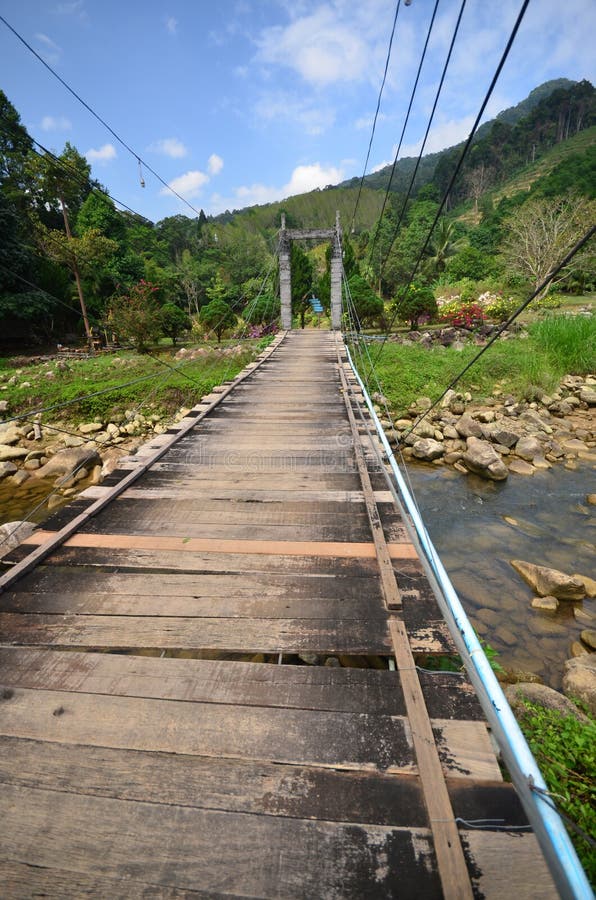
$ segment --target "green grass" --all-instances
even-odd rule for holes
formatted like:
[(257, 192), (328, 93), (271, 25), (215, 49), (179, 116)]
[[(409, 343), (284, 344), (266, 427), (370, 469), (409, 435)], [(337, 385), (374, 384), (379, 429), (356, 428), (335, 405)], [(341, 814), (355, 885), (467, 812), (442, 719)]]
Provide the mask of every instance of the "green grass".
[[(9, 401), (9, 416), (25, 413), (40, 407), (59, 405), (98, 391), (107, 391), (99, 396), (88, 398), (45, 414), (44, 421), (61, 421), (78, 424), (84, 421), (97, 421), (122, 420), (125, 411), (143, 402), (143, 411), (163, 415), (173, 415), (180, 406), (192, 406), (216, 385), (235, 376), (262, 349), (263, 341), (246, 341), (246, 349), (239, 355), (223, 356), (220, 349), (206, 345), (210, 351), (209, 355), (185, 362), (175, 359), (171, 350), (165, 352), (160, 349), (156, 359), (129, 351), (86, 359), (66, 359), (67, 370), (61, 372), (56, 370), (54, 363), (24, 366), (16, 384), (0, 392), (0, 399)], [(6, 367), (3, 371), (3, 384), (13, 373), (13, 369)], [(55, 379), (48, 379), (44, 374), (49, 371), (55, 371)], [(181, 369), (175, 373), (168, 369), (163, 363)], [(142, 378), (147, 379), (122, 387), (125, 382), (133, 382)], [(28, 381), (31, 387), (23, 388), (19, 385)]]
[[(591, 717), (588, 723), (581, 722), (572, 716), (563, 716), (558, 712), (524, 701), (526, 709), (519, 718), (519, 722), (556, 804), (583, 832), (596, 841), (596, 790), (594, 786), (594, 772), (596, 768), (596, 722)], [(596, 854), (590, 843), (569, 826), (569, 834), (588, 877), (592, 884), (596, 883)]]
[[(596, 370), (596, 318), (550, 315), (529, 326), (526, 339), (519, 337), (494, 343), (463, 377), (456, 388), (461, 391), (471, 391), (477, 400), (490, 396), (495, 386), (518, 399), (532, 399), (544, 392), (548, 393), (554, 390), (565, 374), (587, 374)], [(409, 346), (387, 343), (377, 361), (378, 346), (373, 344), (369, 349), (383, 392), (387, 397), (394, 412), (401, 414), (420, 396), (427, 396), (434, 400), (440, 396), (447, 386), (477, 354), (478, 348), (468, 345), (461, 351), (436, 346), (429, 350), (415, 345)]]

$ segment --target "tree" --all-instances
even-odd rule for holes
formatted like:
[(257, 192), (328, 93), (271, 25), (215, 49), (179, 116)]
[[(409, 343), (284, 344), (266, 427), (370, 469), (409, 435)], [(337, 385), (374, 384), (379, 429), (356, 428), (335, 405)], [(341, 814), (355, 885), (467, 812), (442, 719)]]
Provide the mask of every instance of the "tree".
[(134, 285), (128, 293), (117, 295), (112, 298), (107, 317), (106, 325), (120, 338), (131, 341), (139, 353), (146, 352), (150, 344), (157, 340), (160, 333), (160, 311), (154, 296), (158, 287), (142, 279), (138, 284)]
[(355, 325), (359, 332), (361, 326), (372, 324), (376, 320), (380, 319), (384, 313), (384, 304), (382, 300), (375, 292), (361, 275), (354, 273), (348, 280), (350, 294), (356, 313), (356, 320)]
[[(508, 267), (531, 283), (535, 290), (549, 273), (559, 264), (586, 230), (588, 223), (593, 222), (596, 214), (596, 202), (572, 194), (563, 197), (529, 200), (509, 217), (505, 225), (506, 236), (501, 247), (504, 259)], [(542, 296), (546, 295), (551, 286), (564, 280), (569, 273), (569, 268), (565, 266), (542, 292)], [(588, 251), (584, 251), (582, 258), (584, 264), (593, 269), (593, 257), (588, 256)], [(579, 257), (573, 260), (574, 268), (578, 265)]]
[(440, 218), (433, 232), (430, 246), (432, 255), (428, 258), (433, 271), (438, 274), (442, 273), (445, 269), (448, 259), (456, 252), (454, 243), (455, 231), (454, 223), (444, 218)]
[(233, 327), (237, 320), (236, 315), (229, 304), (221, 298), (216, 297), (200, 310), (200, 319), (208, 328), (216, 333), (218, 343), (220, 343), (223, 334), (226, 329)]
[(428, 286), (412, 283), (407, 292), (396, 298), (393, 305), (400, 319), (409, 323), (412, 330), (417, 328), (419, 319), (423, 316), (435, 317), (437, 310), (437, 305), (432, 291)]
[(159, 311), (159, 320), (162, 332), (167, 337), (171, 338), (173, 345), (175, 345), (178, 336), (191, 326), (191, 321), (187, 314), (179, 307), (175, 303), (168, 302), (161, 307)]
[(265, 292), (249, 303), (243, 313), (243, 317), (248, 324), (257, 325), (270, 324), (280, 315), (280, 306), (279, 299), (269, 292)]
[(313, 268), (312, 263), (308, 256), (296, 242), (292, 242), (290, 259), (291, 265), (292, 305), (293, 312), (300, 315), (301, 328), (305, 328), (305, 318), (310, 306), (308, 298), (312, 291), (313, 279)]

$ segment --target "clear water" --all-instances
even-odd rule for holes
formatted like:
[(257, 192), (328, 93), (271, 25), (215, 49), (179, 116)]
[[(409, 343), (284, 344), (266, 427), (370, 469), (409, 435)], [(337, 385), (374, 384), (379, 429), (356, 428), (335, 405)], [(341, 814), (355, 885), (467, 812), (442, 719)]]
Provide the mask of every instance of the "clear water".
[(587, 505), (586, 494), (596, 491), (594, 473), (587, 464), (575, 471), (569, 471), (560, 466), (529, 476), (511, 476), (506, 483), (489, 482), (474, 476), (463, 476), (451, 470), (426, 466), (409, 466), (409, 476), (426, 526), (472, 623), (484, 639), (499, 652), (499, 660), (503, 666), (537, 673), (551, 686), (560, 689), (565, 659), (570, 657), (570, 646), (585, 626), (574, 620), (574, 605), (596, 613), (596, 601), (571, 602), (562, 600), (555, 615), (532, 609), (530, 603), (533, 593), (512, 568), (509, 561), (517, 559), (595, 578), (595, 545), (596, 507)]

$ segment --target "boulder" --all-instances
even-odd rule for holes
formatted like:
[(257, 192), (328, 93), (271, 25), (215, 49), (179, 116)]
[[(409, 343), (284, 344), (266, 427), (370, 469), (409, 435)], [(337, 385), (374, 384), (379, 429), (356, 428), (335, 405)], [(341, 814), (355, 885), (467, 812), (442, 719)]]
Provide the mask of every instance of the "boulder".
[(585, 591), (585, 596), (591, 598), (596, 598), (596, 580), (593, 579), (587, 576), (576, 573), (572, 576), (577, 579), (583, 583)]
[(596, 651), (596, 629), (584, 629), (580, 634), (581, 639), (592, 651)]
[(69, 475), (75, 470), (83, 466), (90, 468), (101, 463), (97, 449), (88, 445), (63, 450), (58, 452), (43, 466), (35, 472), (35, 476), (42, 478)]
[(539, 440), (532, 436), (527, 436), (520, 438), (515, 446), (515, 453), (522, 459), (531, 462), (536, 457), (542, 457), (543, 453), (543, 447)]
[(431, 438), (423, 438), (416, 441), (413, 445), (413, 454), (417, 459), (431, 461), (440, 457), (444, 454), (444, 448), (443, 444)]
[(533, 475), (536, 470), (532, 464), (521, 459), (512, 459), (509, 465), (509, 470), (515, 474), (526, 475)]
[(472, 437), (483, 438), (483, 433), (481, 425), (468, 414), (463, 414), (455, 425), (458, 434), (465, 438)]
[(29, 454), (27, 449), (0, 444), (0, 462), (11, 461), (25, 458)]
[(86, 435), (101, 431), (103, 427), (102, 423), (95, 422), (91, 423), (82, 424), (78, 427), (81, 434)]
[(596, 390), (587, 386), (585, 386), (580, 390), (579, 395), (580, 400), (587, 404), (589, 406), (596, 406)]
[(14, 463), (7, 461), (3, 462), (0, 462), (0, 480), (4, 478), (17, 472), (17, 467)]
[(17, 444), (24, 433), (22, 429), (17, 427), (12, 424), (10, 424), (2, 429), (0, 435), (0, 441), (2, 445), (11, 446)]
[(565, 672), (563, 678), (563, 689), (566, 696), (578, 699), (586, 705), (592, 715), (596, 715), (596, 654), (592, 653), (568, 660), (565, 664)]
[(541, 610), (547, 612), (554, 612), (558, 609), (559, 603), (556, 597), (552, 596), (546, 596), (542, 597), (536, 597), (532, 599), (531, 604), (532, 608)]
[(37, 526), (33, 523), (26, 521), (11, 521), (0, 526), (0, 558), (8, 553), (31, 535)]
[(529, 586), (533, 588), (540, 597), (550, 596), (564, 600), (578, 600), (585, 598), (585, 588), (582, 581), (575, 577), (551, 568), (540, 566), (521, 560), (510, 560), (511, 565)]
[(523, 715), (526, 711), (525, 700), (547, 709), (555, 710), (566, 716), (570, 715), (581, 721), (588, 722), (587, 718), (570, 699), (557, 691), (543, 684), (518, 682), (518, 683), (507, 686), (504, 691), (506, 697), (514, 713)]
[(507, 479), (508, 475), (508, 469), (490, 443), (478, 439), (469, 441), (467, 448), (462, 457), (462, 461), (468, 470), (490, 480), (499, 481)]

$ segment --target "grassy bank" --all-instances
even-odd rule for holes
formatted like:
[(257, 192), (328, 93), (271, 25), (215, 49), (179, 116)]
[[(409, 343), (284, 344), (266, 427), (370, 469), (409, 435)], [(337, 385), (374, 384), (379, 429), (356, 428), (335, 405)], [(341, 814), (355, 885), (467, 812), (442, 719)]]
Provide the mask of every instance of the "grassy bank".
[[(497, 341), (463, 377), (457, 389), (463, 391), (471, 391), (477, 399), (490, 396), (496, 387), (518, 399), (532, 399), (537, 395), (553, 391), (565, 374), (583, 375), (596, 371), (596, 317), (570, 317), (553, 315), (528, 326), (527, 335)], [(415, 345), (408, 346), (386, 343), (377, 361), (378, 348), (373, 344), (369, 349), (384, 394), (397, 414), (405, 412), (410, 404), (420, 396), (427, 396), (434, 400), (478, 352), (478, 348), (470, 344), (461, 351), (437, 346), (429, 349)]]
[[(29, 412), (41, 407), (58, 407), (44, 415), (45, 421), (58, 420), (75, 424), (95, 420), (104, 421), (121, 419), (127, 409), (135, 408), (143, 402), (143, 411), (161, 415), (172, 415), (182, 406), (191, 406), (216, 385), (235, 376), (264, 346), (264, 341), (245, 341), (241, 352), (226, 353), (225, 347), (205, 347), (205, 354), (194, 360), (177, 360), (172, 351), (161, 351), (154, 356), (140, 355), (130, 350), (86, 359), (65, 359), (56, 366), (56, 361), (26, 366), (15, 370), (9, 360), (3, 360), (0, 369), (1, 386), (0, 399), (9, 402), (8, 417)], [(99, 396), (86, 396), (100, 391)], [(16, 384), (7, 383), (15, 377)], [(69, 403), (83, 396), (79, 402)]]

